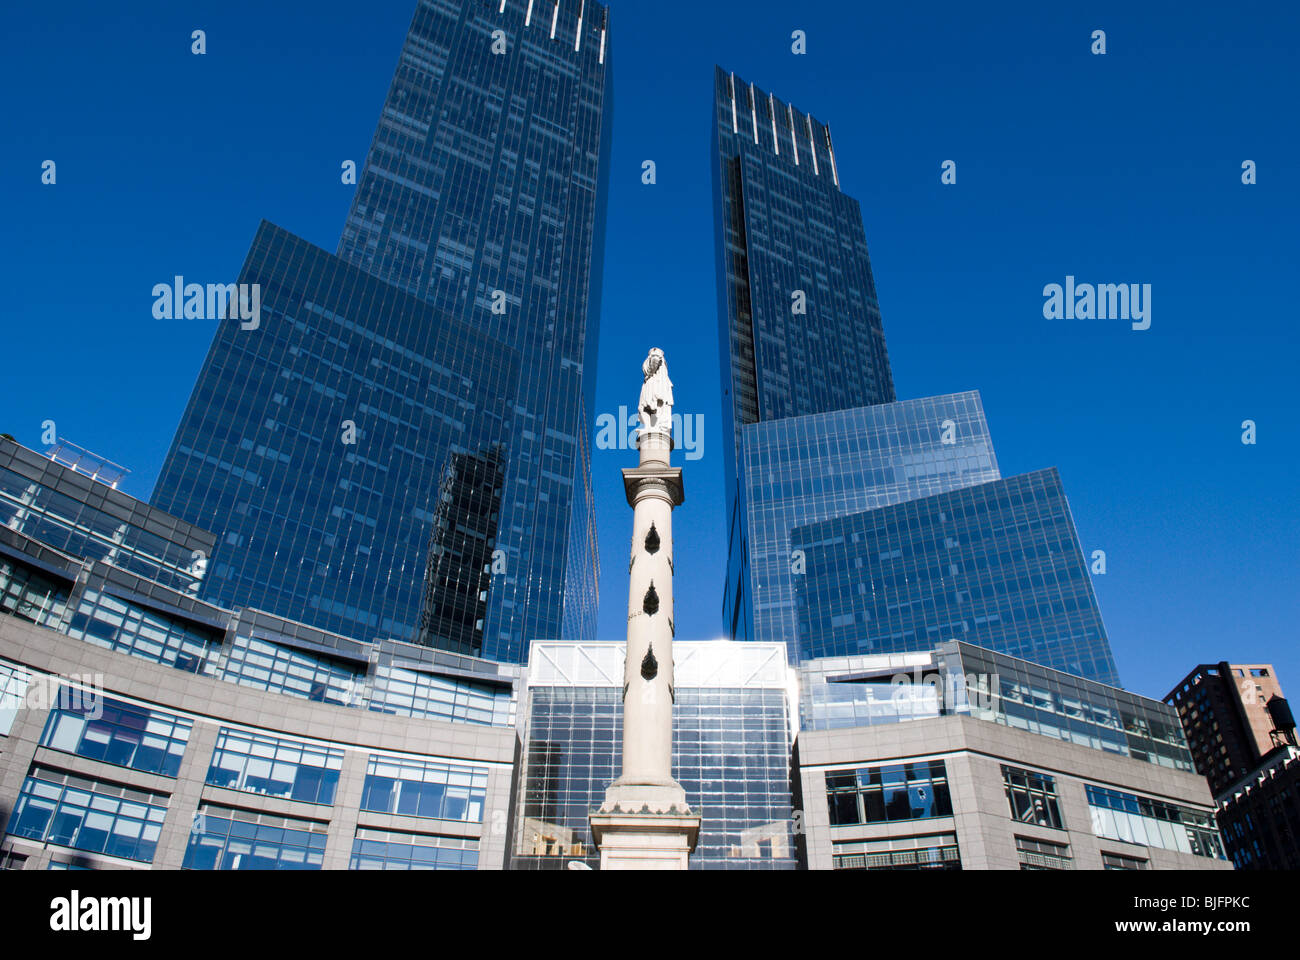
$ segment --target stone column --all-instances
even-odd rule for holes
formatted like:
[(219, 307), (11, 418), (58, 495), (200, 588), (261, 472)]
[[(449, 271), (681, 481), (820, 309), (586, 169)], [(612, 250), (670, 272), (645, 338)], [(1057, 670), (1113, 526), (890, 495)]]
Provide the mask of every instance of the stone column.
[(672, 645), (674, 631), (672, 510), (684, 500), (681, 470), (670, 465), (672, 446), (671, 421), (651, 416), (638, 434), (639, 467), (622, 470), (627, 500), (633, 511), (626, 650), (623, 692), (623, 734), (621, 774), (607, 790), (603, 805), (591, 818), (592, 832), (601, 850), (601, 869), (685, 869), (698, 835), (700, 818), (689, 811), (684, 790), (672, 777), (672, 711), (675, 698)]

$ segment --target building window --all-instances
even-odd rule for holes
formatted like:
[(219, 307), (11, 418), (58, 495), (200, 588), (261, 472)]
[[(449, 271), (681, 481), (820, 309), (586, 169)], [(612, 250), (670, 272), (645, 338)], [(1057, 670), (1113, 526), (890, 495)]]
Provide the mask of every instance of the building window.
[(1071, 870), (1073, 865), (1068, 845), (1028, 837), (1016, 836), (1016, 844), (1021, 870)]
[(391, 666), (378, 666), (376, 670), (370, 701), (370, 710), (412, 717), (440, 719), (480, 724), (513, 725), (512, 687), (463, 680)]
[(1001, 767), (1012, 818), (1018, 821), (1059, 829), (1064, 829), (1056, 794), (1054, 777), (1044, 774), (1005, 765)]
[(42, 746), (112, 764), (170, 777), (178, 775), (182, 757), (193, 725), (191, 720), (137, 706), (100, 695), (77, 709), (60, 707), (51, 711), (40, 742)]
[(35, 765), (24, 783), (11, 822), (10, 833), (15, 836), (138, 861), (152, 862), (168, 803), (168, 796), (77, 776)]
[(478, 841), (474, 839), (420, 834), (364, 828), (358, 828), (355, 836), (349, 870), (475, 870), (478, 865)]
[(206, 782), (215, 786), (318, 804), (332, 804), (343, 760), (343, 751), (308, 743), (266, 736), (244, 731), (221, 728)]
[(183, 864), (184, 869), (236, 870), (321, 870), (326, 842), (327, 823), (253, 812), (204, 803), (195, 818)]
[(1149, 870), (1149, 863), (1147, 859), (1121, 854), (1102, 851), (1103, 868), (1107, 870)]
[(0, 613), (4, 613), (41, 626), (57, 628), (65, 612), (68, 593), (65, 587), (25, 566), (6, 559), (0, 559)]
[(69, 625), (68, 634), (92, 644), (193, 673), (212, 674), (212, 662), (223, 641), (220, 632), (169, 617), (108, 594), (86, 589)]
[(366, 672), (323, 656), (312, 654), (259, 638), (236, 636), (223, 673), (224, 679), (265, 691), (299, 697), (313, 701), (353, 706)]
[(931, 835), (889, 838), (865, 841), (834, 843), (832, 861), (834, 870), (961, 870), (961, 864), (956, 835), (948, 833)]
[(31, 677), (25, 670), (15, 664), (0, 660), (0, 735), (9, 736), (17, 716), (17, 711), (23, 707)]
[(826, 773), (827, 796), (831, 826), (837, 826), (933, 818), (953, 815), (944, 763), (941, 759), (857, 769), (852, 771), (835, 771)]
[(1218, 859), (1226, 859), (1212, 813), (1097, 786), (1085, 784), (1094, 834), (1101, 837)]
[[(195, 589), (202, 575), (195, 572), (191, 545), (168, 541), (83, 502), (82, 495), (71, 496), (5, 468), (0, 468), (0, 526), (7, 526), (63, 553), (92, 560), (100, 560), (176, 589)], [(68, 487), (61, 481), (55, 481), (58, 486)]]
[(1161, 766), (1188, 771), (1194, 769), (1182, 723), (1174, 709), (1080, 677), (1069, 677), (989, 651), (977, 652), (961, 648), (961, 663), (969, 674), (997, 676), (997, 683), (971, 697), (970, 712), (982, 719), (1104, 751), (1116, 753)]
[(482, 823), (488, 775), (487, 768), (464, 766), (399, 758), (373, 754), (369, 760), (363, 790), (361, 809), (374, 812), (474, 823)]

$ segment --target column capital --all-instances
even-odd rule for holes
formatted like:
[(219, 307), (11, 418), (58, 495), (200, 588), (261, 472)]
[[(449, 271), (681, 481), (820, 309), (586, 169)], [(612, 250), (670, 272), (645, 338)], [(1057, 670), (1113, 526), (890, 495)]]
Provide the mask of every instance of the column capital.
[(637, 494), (642, 485), (648, 483), (663, 486), (674, 508), (684, 502), (684, 488), (681, 468), (655, 466), (651, 465), (622, 469), (626, 496), (629, 506), (635, 507)]

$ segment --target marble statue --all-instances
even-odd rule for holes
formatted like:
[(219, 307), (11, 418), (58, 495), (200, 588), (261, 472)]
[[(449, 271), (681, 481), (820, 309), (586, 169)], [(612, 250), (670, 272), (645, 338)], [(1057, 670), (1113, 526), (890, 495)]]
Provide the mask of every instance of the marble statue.
[(660, 348), (652, 348), (642, 366), (643, 380), (638, 409), (642, 431), (653, 429), (671, 430), (672, 407), (674, 402), (671, 382), (668, 377), (665, 356)]

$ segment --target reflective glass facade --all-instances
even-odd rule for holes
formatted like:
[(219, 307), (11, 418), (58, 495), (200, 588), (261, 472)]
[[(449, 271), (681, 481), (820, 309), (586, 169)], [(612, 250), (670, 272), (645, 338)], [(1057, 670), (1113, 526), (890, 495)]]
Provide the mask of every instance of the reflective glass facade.
[(1212, 813), (1086, 783), (1085, 788), (1095, 836), (1219, 859), (1226, 859), (1217, 827)]
[(967, 643), (944, 642), (929, 652), (822, 658), (800, 665), (800, 720), (805, 730), (828, 730), (902, 722), (960, 714), (1184, 772), (1193, 771), (1191, 755), (1173, 707), (1111, 686)]
[(59, 578), (47, 576), (29, 564), (0, 555), (0, 612), (23, 619), (41, 626), (54, 627), (63, 620), (69, 595), (69, 585)]
[[(800, 721), (802, 730), (844, 729), (940, 716), (944, 706), (939, 689), (923, 680), (943, 663), (932, 652), (822, 658), (800, 663)], [(894, 683), (894, 677), (904, 677), (906, 682)]]
[(715, 69), (713, 124), (713, 181), (724, 414), (738, 430), (744, 424), (893, 401), (895, 396), (861, 212), (857, 201), (842, 192), (829, 127), (720, 67)]
[(926, 819), (951, 816), (953, 812), (944, 760), (929, 760), (910, 763), (881, 765), (845, 771), (828, 772), (825, 777), (831, 827)]
[(1060, 812), (1054, 777), (1034, 771), (1002, 765), (1001, 769), (1011, 815), (1016, 821), (1064, 830), (1064, 823)]
[(482, 823), (488, 776), (487, 768), (432, 762), (394, 756), (374, 755), (369, 758), (363, 789), (361, 810), (415, 817), (476, 823)]
[(473, 839), (418, 834), (358, 827), (353, 845), (349, 869), (358, 870), (472, 870), (478, 867), (478, 841)]
[(223, 670), (224, 679), (247, 686), (315, 701), (351, 706), (365, 674), (365, 666), (324, 655), (299, 649), (265, 639), (242, 635), (236, 635)]
[(206, 780), (209, 785), (316, 804), (332, 804), (342, 767), (343, 752), (329, 747), (223, 727), (218, 734), (216, 746)]
[(741, 428), (742, 464), (739, 509), (731, 534), (725, 614), (729, 637), (740, 640), (793, 641), (798, 637), (794, 582), (803, 572), (802, 558), (792, 552), (790, 533), (797, 526), (999, 479), (1000, 474), (979, 394), (973, 391), (755, 423)]
[(176, 590), (197, 591), (215, 542), (212, 533), (165, 515), (119, 491), (0, 437), (0, 527), (6, 527), (69, 555), (102, 561)]
[(513, 686), (509, 683), (470, 680), (392, 665), (376, 667), (370, 694), (370, 710), (414, 717), (425, 717), (473, 723), (512, 725), (514, 714)]
[(183, 864), (183, 869), (235, 870), (321, 870), (327, 840), (326, 833), (327, 825), (319, 822), (231, 808), (203, 803), (194, 819)]
[(949, 659), (964, 676), (969, 679), (968, 700), (971, 715), (989, 721), (1189, 773), (1194, 769), (1187, 742), (1173, 709), (1164, 704), (1109, 685), (1045, 668), (1039, 664), (963, 644), (943, 644), (941, 655)]
[(85, 589), (81, 595), (67, 632), (88, 642), (192, 673), (212, 673), (214, 659), (221, 646), (221, 631), (156, 610), (98, 589)]
[[(363, 642), (253, 609), (227, 610), (194, 597), (191, 592), (150, 581), (104, 561), (66, 555), (23, 533), (0, 527), (0, 613), (29, 621), (94, 645), (181, 670), (293, 697), (397, 715), (485, 725), (513, 726), (515, 714), (515, 683), (521, 667), (399, 641)], [(0, 735), (14, 722), (7, 687), (21, 694), (17, 677), (9, 678), (0, 667)], [(143, 512), (150, 525), (163, 527), (182, 522), (132, 500), (127, 512)], [(46, 481), (67, 488), (67, 477), (55, 475)], [(70, 475), (71, 469), (53, 463), (54, 469)], [(19, 448), (28, 459), (38, 455)]]
[[(37, 604), (46, 617), (23, 616), (27, 606), (0, 607), (0, 735), (10, 793), (1, 799), (0, 869), (112, 868), (123, 857), (166, 869), (319, 869), (323, 866), (396, 869), (497, 869), (503, 864), (516, 754), (514, 691), (522, 667), (389, 639), (358, 640), (244, 606), (228, 610), (100, 559), (65, 554), (21, 531), (0, 526), (1, 559), (59, 586), (59, 604)], [(152, 526), (181, 522), (132, 500), (127, 513), (140, 512)], [(52, 485), (67, 486), (69, 466), (53, 464)], [(162, 818), (180, 816), (181, 828), (161, 837)], [(69, 664), (81, 663), (85, 673), (66, 674)], [(57, 526), (31, 531), (53, 537)], [(148, 669), (142, 661), (176, 669)]]
[(262, 287), (259, 328), (245, 331), (235, 320), (222, 321), (154, 492), (155, 505), (217, 531), (220, 537), (201, 596), (222, 606), (251, 606), (347, 635), (416, 640), (425, 591), (423, 583), (442, 474), (455, 452), (494, 447), (506, 436), (505, 410), (519, 369), (516, 352), (435, 311), (431, 306), (264, 222), (239, 278)]
[(37, 766), (24, 781), (19, 799), (9, 823), (8, 832), (15, 836), (107, 855), (152, 863), (169, 799), (163, 795)]
[(747, 478), (742, 439), (746, 425), (894, 401), (895, 394), (859, 204), (841, 190), (830, 130), (825, 125), (720, 67), (714, 78), (712, 169), (723, 416), (733, 440), (724, 446), (724, 479), (731, 536), (731, 563), (738, 569), (728, 584), (728, 627), (736, 639), (786, 639), (747, 632), (747, 595), (737, 610), (735, 590), (749, 587), (737, 581), (746, 560), (738, 554), (745, 540)]
[(1053, 468), (794, 528), (791, 549), (803, 552), (807, 570), (796, 579), (799, 647), (803, 657), (927, 650), (942, 641), (956, 639), (1111, 685), (1119, 683), (1114, 663), (1058, 472)]
[[(924, 650), (945, 639), (964, 639), (1108, 683), (1117, 683), (1116, 669), (1055, 471), (1002, 481), (977, 393), (896, 402), (860, 207), (842, 192), (830, 129), (720, 67), (715, 69), (713, 179), (724, 413), (734, 431), (724, 470), (728, 508), (728, 571), (723, 604), (724, 634), (738, 640), (787, 641), (795, 661), (848, 654)], [(957, 509), (958, 519), (920, 507), (941, 502)]]
[(192, 720), (100, 695), (90, 703), (52, 709), (40, 741), (42, 746), (120, 766), (170, 777), (176, 777), (193, 725)]
[[(676, 697), (673, 715), (673, 777), (684, 787), (689, 805), (703, 817), (698, 844), (688, 863), (692, 869), (795, 869), (797, 862), (794, 844), (790, 773), (792, 709), (785, 652), (778, 644), (674, 643)], [(557, 869), (577, 858), (597, 867), (600, 859), (590, 833), (588, 815), (601, 804), (621, 760), (623, 644), (579, 644), (537, 643), (530, 668), (527, 719), (523, 725), (522, 792), (512, 867), (518, 869)]]
[(13, 724), (17, 717), (17, 712), (24, 704), (31, 675), (19, 665), (0, 660), (0, 736), (7, 736), (11, 732)]
[[(593, 0), (565, 0), (557, 5), (471, 0), (419, 0), (335, 257), (264, 223), (238, 279), (261, 286), (261, 320), (256, 330), (222, 320), (154, 493), (154, 503), (220, 534), (205, 596), (222, 605), (246, 604), (348, 636), (399, 639), (506, 661), (522, 661), (532, 637), (594, 635), (597, 562), (589, 468), (610, 129), (610, 52), (605, 9)], [(492, 33), (504, 30), (506, 53), (494, 53)]]

